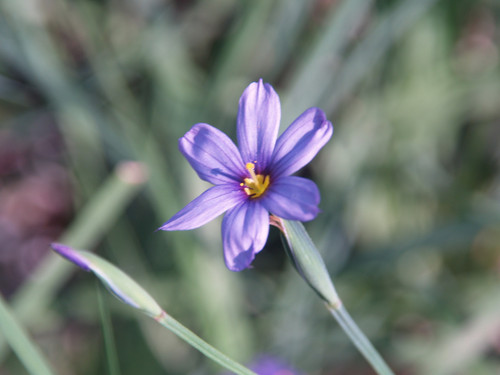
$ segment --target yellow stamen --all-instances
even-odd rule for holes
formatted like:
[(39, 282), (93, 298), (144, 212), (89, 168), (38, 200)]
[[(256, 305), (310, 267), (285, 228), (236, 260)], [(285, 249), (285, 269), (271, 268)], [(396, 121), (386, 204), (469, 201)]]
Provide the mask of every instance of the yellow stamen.
[(270, 183), (270, 179), (269, 175), (265, 176), (260, 174), (255, 174), (255, 164), (250, 162), (246, 164), (246, 168), (250, 174), (250, 178), (245, 178), (244, 181), (239, 186), (244, 186), (244, 190), (246, 194), (252, 198), (257, 198), (261, 196), (267, 189)]

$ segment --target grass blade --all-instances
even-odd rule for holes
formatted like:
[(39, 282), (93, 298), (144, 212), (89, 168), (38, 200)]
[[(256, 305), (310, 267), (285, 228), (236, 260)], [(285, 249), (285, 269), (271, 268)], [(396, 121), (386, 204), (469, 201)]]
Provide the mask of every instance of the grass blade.
[(7, 304), (0, 294), (0, 331), (6, 341), (11, 347), (31, 375), (54, 375), (55, 373), (50, 369), (49, 365), (38, 348), (29, 337), (27, 333)]

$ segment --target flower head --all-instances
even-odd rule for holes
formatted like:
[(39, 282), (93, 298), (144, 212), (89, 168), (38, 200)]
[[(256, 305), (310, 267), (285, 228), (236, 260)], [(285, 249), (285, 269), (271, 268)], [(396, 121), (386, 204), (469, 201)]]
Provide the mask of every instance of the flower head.
[(264, 355), (261, 355), (249, 366), (254, 372), (260, 375), (300, 375), (301, 373), (286, 363), (282, 360), (278, 358)]
[(226, 266), (233, 271), (239, 271), (248, 267), (257, 253), (263, 249), (269, 233), (269, 213), (286, 220), (308, 221), (314, 219), (319, 211), (318, 206), (320, 198), (317, 186), (311, 180), (291, 175), (310, 162), (330, 138), (333, 132), (333, 125), (327, 120), (323, 111), (317, 108), (310, 108), (300, 115), (278, 139), (278, 134), (281, 112), (279, 97), (271, 85), (263, 83), (262, 79), (249, 85), (240, 97), (237, 125), (238, 148), (224, 132), (202, 122), (193, 126), (179, 141), (179, 148), (200, 178), (215, 185), (197, 197), (162, 226), (160, 230), (190, 230), (201, 226), (227, 211), (222, 222), (222, 236)]
[[(252, 371), (259, 375), (302, 375), (303, 373), (295, 369), (283, 360), (277, 357), (272, 356), (265, 354), (261, 354), (256, 357), (248, 366)], [(230, 375), (230, 372), (224, 372), (223, 375)]]

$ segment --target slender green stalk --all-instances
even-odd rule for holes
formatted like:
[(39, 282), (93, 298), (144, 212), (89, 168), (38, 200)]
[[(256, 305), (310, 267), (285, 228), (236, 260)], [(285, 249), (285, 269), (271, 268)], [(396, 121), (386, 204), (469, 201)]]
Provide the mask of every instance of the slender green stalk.
[(354, 344), (379, 375), (394, 375), (393, 371), (388, 366), (378, 352), (364, 334), (359, 328), (345, 308), (343, 304), (332, 306), (327, 304), (328, 309)]
[(243, 375), (256, 375), (254, 372), (236, 362), (206, 342), (179, 322), (167, 314), (163, 311), (161, 315), (155, 318), (161, 325), (168, 329), (195, 348), (203, 354), (236, 374)]
[[(105, 182), (101, 188), (81, 211), (75, 220), (61, 238), (61, 242), (68, 243), (76, 247), (89, 248), (93, 247), (108, 229), (120, 216), (125, 208), (136, 195), (146, 178), (142, 176), (145, 172), (144, 165), (132, 162), (125, 162), (117, 167), (115, 171)], [(36, 317), (43, 314), (63, 284), (73, 272), (71, 266), (58, 257), (48, 254), (41, 262), (39, 266), (33, 271), (30, 278), (25, 281), (11, 299), (12, 309), (19, 320), (29, 327), (37, 324)], [(6, 352), (6, 347), (2, 336), (0, 334), (0, 359)]]
[(385, 362), (370, 342), (352, 319), (343, 305), (336, 291), (320, 253), (315, 246), (301, 222), (296, 221), (284, 220), (276, 217), (272, 217), (272, 223), (278, 227), (282, 232), (285, 239), (284, 245), (287, 253), (290, 257), (294, 266), (302, 277), (321, 298), (326, 302), (326, 306), (338, 322), (350, 339), (379, 375), (393, 375), (392, 371)]
[[(118, 219), (132, 199), (136, 196), (145, 180), (143, 176), (145, 170), (143, 165), (135, 162), (126, 162), (119, 165), (89, 202), (80, 212), (75, 220), (60, 239), (61, 242), (67, 243), (77, 248), (91, 248)], [(58, 290), (71, 274), (72, 268), (65, 262), (58, 258), (48, 254), (26, 282), (21, 286), (12, 299), (13, 308), (21, 320), (27, 319), (33, 311), (39, 311), (50, 304)]]
[(133, 279), (117, 267), (99, 256), (87, 251), (77, 250), (63, 244), (53, 243), (51, 246), (54, 251), (71, 262), (85, 270), (93, 272), (115, 297), (132, 307), (153, 318), (165, 327), (208, 357), (236, 374), (245, 375), (249, 375), (256, 374), (233, 360), (203, 340), (180, 323), (168, 315), (159, 305), (154, 298)]
[(120, 375), (120, 371), (118, 358), (115, 341), (108, 308), (102, 294), (101, 287), (96, 279), (96, 289), (99, 309), (103, 333), (103, 337), (105, 346), (106, 356), (108, 367), (108, 375)]
[(11, 310), (0, 293), (0, 331), (2, 335), (31, 375), (53, 375), (54, 373), (50, 368), (47, 362), (40, 351), (32, 341)]

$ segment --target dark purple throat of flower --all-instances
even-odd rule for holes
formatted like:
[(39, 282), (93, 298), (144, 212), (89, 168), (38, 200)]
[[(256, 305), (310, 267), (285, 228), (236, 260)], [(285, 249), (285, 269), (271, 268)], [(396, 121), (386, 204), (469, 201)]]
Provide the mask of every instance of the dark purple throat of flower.
[(269, 186), (270, 182), (270, 175), (255, 174), (255, 164), (250, 162), (246, 164), (246, 168), (251, 176), (244, 179), (244, 181), (239, 185), (242, 186), (244, 191), (249, 197), (254, 199), (259, 197), (263, 195)]

